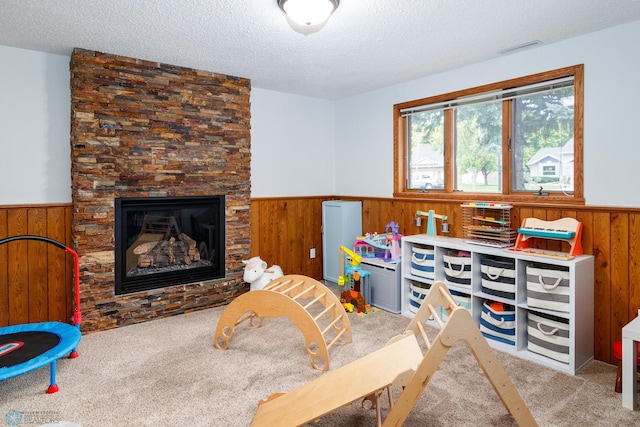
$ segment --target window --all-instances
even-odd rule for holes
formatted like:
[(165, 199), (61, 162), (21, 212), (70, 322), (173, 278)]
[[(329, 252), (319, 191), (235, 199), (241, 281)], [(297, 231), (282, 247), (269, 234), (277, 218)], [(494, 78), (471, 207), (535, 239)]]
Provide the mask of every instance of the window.
[(408, 161), (409, 169), (408, 184), (411, 189), (423, 189), (444, 188), (444, 115), (442, 110), (419, 113), (407, 117), (407, 125), (409, 136), (408, 140), (410, 145)]
[(582, 145), (583, 65), (570, 67), (396, 105), (394, 111), (395, 196), (408, 197), (423, 197), (426, 192), (430, 198), (538, 201), (542, 195), (545, 203), (554, 200), (564, 203), (584, 203), (582, 183)]

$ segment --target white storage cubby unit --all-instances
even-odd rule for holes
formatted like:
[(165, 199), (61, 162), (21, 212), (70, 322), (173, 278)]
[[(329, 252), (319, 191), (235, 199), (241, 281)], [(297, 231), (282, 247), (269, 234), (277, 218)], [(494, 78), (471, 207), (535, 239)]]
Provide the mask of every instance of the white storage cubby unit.
[[(494, 348), (514, 355), (573, 375), (593, 361), (594, 335), (593, 317), (594, 309), (594, 257), (589, 255), (582, 255), (567, 259), (556, 257), (545, 257), (465, 243), (463, 239), (422, 234), (402, 237), (401, 313), (412, 318), (415, 312), (416, 289), (428, 287), (435, 280), (444, 281), (450, 289), (470, 301), (470, 312), (480, 327), (483, 304), (495, 302), (515, 307), (515, 331), (512, 345), (489, 337), (488, 342)], [(527, 282), (537, 281), (535, 268), (547, 268), (551, 271), (560, 270), (565, 275), (566, 295), (560, 298), (568, 299), (567, 304), (561, 307), (561, 311), (531, 306), (527, 302)], [(513, 292), (507, 292), (503, 295), (487, 288), (483, 289), (483, 263), (485, 267), (485, 280), (487, 260), (503, 262), (514, 266), (511, 275), (515, 280)], [(466, 276), (471, 278), (468, 285), (462, 280), (450, 281), (451, 270), (462, 272), (464, 265), (453, 266), (444, 260), (453, 254), (469, 258)], [(415, 248), (420, 262), (421, 253), (433, 251), (432, 264), (434, 274), (421, 274), (421, 268), (411, 267)], [(555, 332), (557, 336), (541, 337), (550, 340), (549, 351), (541, 351), (536, 340), (539, 333), (531, 327), (547, 335)], [(539, 318), (553, 318), (550, 324), (540, 325)], [(564, 353), (559, 358), (554, 351), (562, 345)]]

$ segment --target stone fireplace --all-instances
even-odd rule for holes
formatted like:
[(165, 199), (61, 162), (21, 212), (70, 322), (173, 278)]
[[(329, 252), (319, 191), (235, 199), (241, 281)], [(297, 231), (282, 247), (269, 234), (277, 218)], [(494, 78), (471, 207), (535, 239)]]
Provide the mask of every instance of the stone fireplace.
[[(83, 331), (100, 330), (223, 304), (248, 289), (242, 280), (242, 260), (250, 258), (250, 82), (246, 79), (75, 48), (71, 60), (71, 135), (73, 216), (72, 236), (75, 248), (80, 254), (82, 323)], [(218, 227), (217, 238), (222, 238), (216, 253), (223, 254), (212, 274), (201, 276), (188, 272), (162, 283), (160, 288), (150, 289), (145, 283), (136, 285), (126, 292), (116, 288), (116, 244), (120, 239), (143, 238), (140, 230), (124, 237), (116, 229), (116, 205), (125, 200), (177, 201), (213, 199), (222, 196), (222, 219), (200, 218), (200, 225)], [(202, 214), (202, 205), (183, 209), (170, 206), (166, 208), (146, 207), (137, 211), (141, 222), (146, 212), (147, 222), (164, 229), (168, 242), (187, 241), (181, 234), (193, 239), (202, 251), (181, 263), (194, 262), (197, 257), (211, 259), (210, 246), (216, 246), (192, 221)], [(166, 254), (154, 254), (156, 264), (164, 264)], [(144, 258), (137, 261), (145, 266)], [(178, 245), (170, 253), (178, 251)]]

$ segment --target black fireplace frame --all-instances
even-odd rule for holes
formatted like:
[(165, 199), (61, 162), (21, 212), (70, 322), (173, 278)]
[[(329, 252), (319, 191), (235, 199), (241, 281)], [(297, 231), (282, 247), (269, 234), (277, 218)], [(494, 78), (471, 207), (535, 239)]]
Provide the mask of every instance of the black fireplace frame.
[[(158, 197), (138, 198), (115, 198), (114, 229), (115, 255), (115, 295), (121, 295), (179, 285), (217, 279), (224, 278), (226, 273), (225, 234), (225, 195), (215, 195), (211, 196)], [(217, 226), (217, 231), (214, 236), (215, 242), (215, 253), (213, 265), (169, 271), (131, 277), (127, 277), (126, 270), (126, 259), (127, 243), (123, 243), (126, 238), (126, 225), (127, 215), (132, 212), (143, 211), (163, 211), (187, 209), (202, 209), (204, 208), (211, 209), (211, 214)]]

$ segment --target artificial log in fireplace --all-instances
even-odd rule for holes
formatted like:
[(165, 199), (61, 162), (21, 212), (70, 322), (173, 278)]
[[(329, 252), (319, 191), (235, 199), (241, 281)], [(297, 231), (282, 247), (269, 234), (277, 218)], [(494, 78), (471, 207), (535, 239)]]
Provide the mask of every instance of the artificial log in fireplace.
[(181, 284), (221, 278), (225, 276), (225, 196), (207, 196), (205, 197), (162, 197), (140, 198), (116, 198), (115, 203), (115, 294), (123, 294)]

